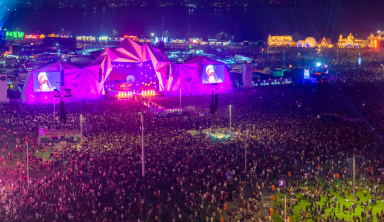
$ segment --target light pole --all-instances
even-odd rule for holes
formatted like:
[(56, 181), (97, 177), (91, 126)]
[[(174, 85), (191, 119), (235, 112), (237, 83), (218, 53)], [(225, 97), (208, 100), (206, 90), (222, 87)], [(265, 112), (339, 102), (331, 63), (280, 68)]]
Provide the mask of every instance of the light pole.
[(246, 132), (245, 143), (245, 173), (247, 170), (247, 140), (249, 131), (247, 128)]
[(27, 150), (27, 156), (26, 154), (27, 158), (27, 175), (28, 189), (29, 187), (29, 158), (28, 154), (29, 148), (28, 147), (28, 143), (26, 140)]
[(286, 192), (288, 191), (285, 191), (284, 196), (284, 222), (286, 222), (287, 218), (287, 199)]
[(354, 202), (356, 201), (356, 193), (355, 188), (356, 190), (355, 181), (355, 152), (353, 155), (353, 188)]
[(230, 141), (232, 136), (231, 125), (231, 113), (232, 105), (229, 105), (229, 122), (230, 136)]
[(83, 120), (83, 116), (84, 115), (80, 114), (80, 143), (82, 143), (83, 134), (82, 133)]
[(180, 110), (181, 108), (181, 86), (180, 88)]
[(56, 121), (55, 120), (55, 96), (54, 99), (54, 125)]
[(144, 115), (143, 113), (139, 113), (140, 117), (141, 115), (141, 120), (142, 126), (141, 124), (142, 136), (142, 176), (144, 179), (145, 175), (145, 159), (144, 144)]
[(338, 48), (337, 51), (337, 61), (339, 64), (339, 59)]

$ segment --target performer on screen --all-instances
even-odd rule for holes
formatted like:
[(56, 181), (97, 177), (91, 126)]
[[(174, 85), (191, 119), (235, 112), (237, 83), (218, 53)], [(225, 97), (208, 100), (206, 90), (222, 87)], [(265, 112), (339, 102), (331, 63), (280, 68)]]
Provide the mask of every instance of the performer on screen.
[(52, 86), (49, 81), (48, 78), (49, 75), (47, 73), (43, 72), (40, 72), (38, 76), (38, 80), (40, 84), (40, 86), (36, 89), (34, 90), (37, 92), (48, 92), (53, 91), (57, 88), (53, 86)]
[(206, 68), (206, 73), (208, 77), (206, 81), (204, 82), (209, 83), (221, 83), (223, 82), (222, 79), (218, 78), (215, 72), (215, 67), (211, 65), (208, 65)]

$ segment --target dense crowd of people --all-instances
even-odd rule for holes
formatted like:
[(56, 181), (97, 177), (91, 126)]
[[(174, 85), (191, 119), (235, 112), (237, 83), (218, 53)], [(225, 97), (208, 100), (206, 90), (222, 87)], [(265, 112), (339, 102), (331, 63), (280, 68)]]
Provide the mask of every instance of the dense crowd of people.
[[(104, 101), (66, 104), (68, 119), (66, 124), (59, 124), (53, 113), (53, 105), (9, 105), (0, 110), (0, 147), (3, 154), (0, 163), (2, 178), (1, 182), (0, 221), (201, 221), (272, 221), (265, 191), (276, 185), (274, 178), (287, 178), (288, 186), (302, 189), (301, 185), (309, 182), (318, 183), (320, 175), (329, 177), (337, 172), (344, 179), (352, 173), (346, 161), (354, 153), (359, 156), (358, 175), (367, 179), (374, 176), (366, 167), (378, 167), (383, 164), (383, 133), (384, 109), (380, 82), (374, 81), (382, 78), (380, 73), (375, 73), (370, 69), (353, 72), (354, 66), (331, 74), (335, 81), (328, 88), (325, 101), (319, 98), (316, 86), (297, 84), (250, 89), (235, 93), (219, 95), (219, 108), (216, 114), (210, 114), (211, 95), (189, 96), (182, 97), (182, 105), (188, 112), (166, 114), (157, 109), (150, 109), (136, 100)], [(84, 116), (84, 124), (93, 127), (85, 133), (82, 143), (65, 145), (60, 148), (53, 143), (38, 145), (36, 130), (41, 127), (51, 129), (59, 127), (74, 130), (80, 130), (79, 114)], [(208, 138), (192, 136), (187, 130), (229, 128), (229, 105), (233, 105), (231, 116), (233, 136), (229, 142), (213, 142)], [(145, 136), (145, 178), (142, 177), (141, 152), (141, 125), (139, 112), (146, 112), (144, 124)], [(150, 101), (166, 108), (179, 108), (179, 98), (154, 98)], [(29, 161), (31, 177), (29, 187), (26, 178), (26, 141), (29, 146)], [(247, 148), (247, 170), (245, 170), (245, 143)], [(281, 211), (281, 206), (276, 206), (277, 213)], [(43, 152), (50, 153), (49, 157), (43, 156)], [(348, 72), (354, 77), (345, 78)], [(365, 80), (372, 75), (372, 81)]]

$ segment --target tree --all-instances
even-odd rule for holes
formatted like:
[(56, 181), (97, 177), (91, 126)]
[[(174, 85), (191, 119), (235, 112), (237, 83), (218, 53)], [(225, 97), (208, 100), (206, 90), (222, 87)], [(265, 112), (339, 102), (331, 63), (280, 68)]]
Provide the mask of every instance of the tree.
[(114, 37), (118, 36), (118, 32), (115, 30), (113, 30), (113, 37)]
[(217, 40), (221, 40), (222, 39), (222, 35), (225, 33), (221, 32), (216, 34), (216, 38)]
[(224, 38), (225, 40), (229, 40), (230, 38), (230, 37), (229, 33), (224, 33)]

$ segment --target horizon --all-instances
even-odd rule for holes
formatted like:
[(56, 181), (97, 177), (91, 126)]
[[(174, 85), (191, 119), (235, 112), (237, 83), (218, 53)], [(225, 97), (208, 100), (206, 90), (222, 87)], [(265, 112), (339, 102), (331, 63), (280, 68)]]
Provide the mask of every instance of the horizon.
[(384, 18), (380, 17), (380, 5), (384, 3), (374, 4), (378, 7), (370, 7), (372, 1), (355, 0), (354, 3), (337, 0), (315, 1), (307, 5), (305, 0), (298, 1), (290, 6), (287, 2), (295, 2), (290, 0), (282, 4), (263, 5), (263, 7), (238, 7), (226, 8), (204, 7), (190, 8), (183, 6), (153, 7), (137, 7), (127, 6), (119, 8), (93, 9), (57, 9), (53, 8), (31, 9), (27, 8), (11, 10), (12, 12), (8, 14), (8, 19), (3, 20), (3, 27), (9, 31), (21, 30), (27, 34), (65, 34), (69, 31), (72, 36), (112, 36), (115, 29), (117, 36), (132, 35), (145, 38), (150, 37), (150, 33), (154, 33), (158, 37), (162, 36), (162, 17), (164, 17), (164, 32), (168, 31), (168, 37), (184, 39), (191, 38), (213, 38), (222, 31), (227, 37), (235, 36), (234, 41), (238, 42), (246, 40), (251, 41), (266, 40), (269, 35), (293, 35), (298, 33), (305, 37), (313, 37), (317, 40), (324, 37), (329, 38), (333, 41), (337, 40), (340, 35), (348, 35), (352, 33), (355, 37), (364, 39), (372, 33), (376, 35), (378, 31), (384, 29)]

